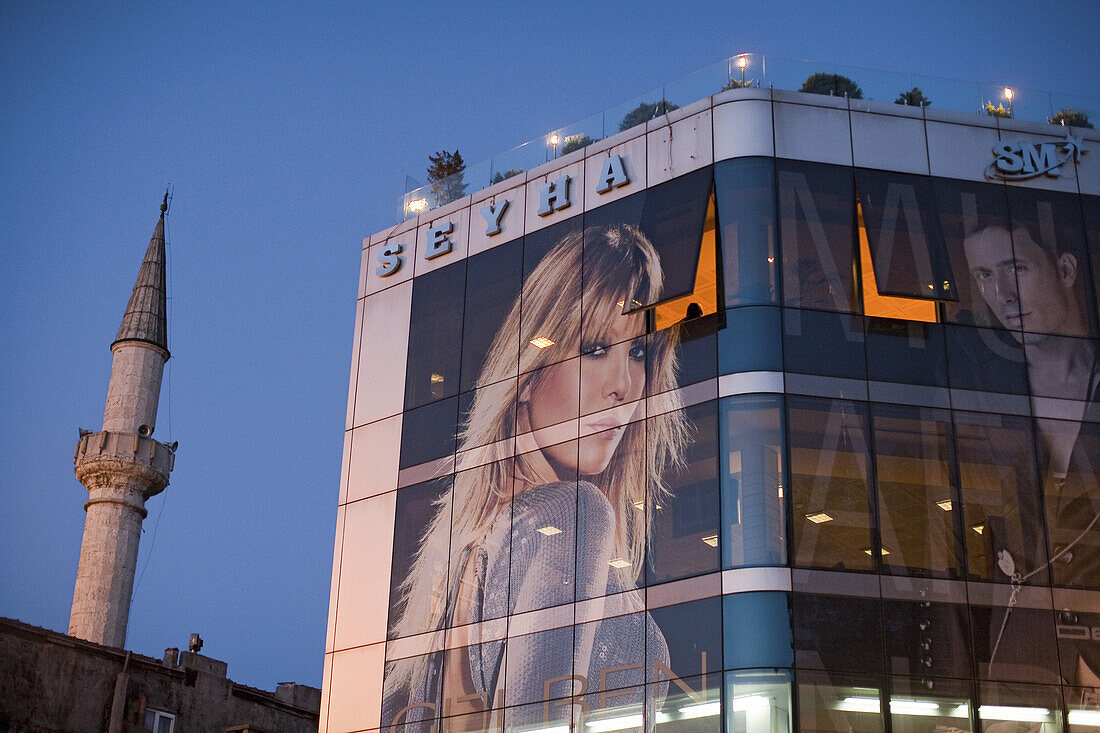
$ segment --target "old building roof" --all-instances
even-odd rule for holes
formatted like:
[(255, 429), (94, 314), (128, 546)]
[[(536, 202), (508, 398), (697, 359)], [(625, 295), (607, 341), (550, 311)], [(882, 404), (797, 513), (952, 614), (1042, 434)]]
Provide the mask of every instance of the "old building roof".
[(164, 229), (164, 218), (167, 207), (167, 192), (161, 207), (161, 215), (153, 233), (113, 346), (121, 341), (140, 341), (153, 344), (167, 351), (166, 259)]

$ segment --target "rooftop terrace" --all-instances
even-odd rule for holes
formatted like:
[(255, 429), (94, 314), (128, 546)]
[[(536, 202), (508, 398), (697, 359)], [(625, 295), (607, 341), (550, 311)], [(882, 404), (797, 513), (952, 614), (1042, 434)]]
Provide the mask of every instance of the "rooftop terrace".
[(476, 164), (466, 166), (463, 172), (428, 185), (407, 188), (397, 218), (403, 220), (525, 171), (684, 106), (723, 91), (745, 87), (809, 92), (847, 97), (852, 109), (860, 109), (872, 103), (895, 103), (984, 116), (1008, 117), (1026, 121), (1092, 127), (1090, 120), (1100, 114), (1100, 97), (1015, 86), (1009, 80), (1001, 83), (983, 83), (751, 53), (734, 55), (706, 68), (632, 98), (582, 120), (550, 132)]

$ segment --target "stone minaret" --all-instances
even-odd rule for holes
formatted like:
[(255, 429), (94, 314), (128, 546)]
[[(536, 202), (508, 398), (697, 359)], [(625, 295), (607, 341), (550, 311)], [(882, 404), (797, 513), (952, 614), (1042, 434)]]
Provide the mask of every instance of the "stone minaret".
[(85, 504), (86, 518), (69, 627), (69, 635), (113, 647), (124, 647), (138, 551), (145, 501), (166, 488), (174, 462), (175, 444), (167, 445), (152, 439), (164, 365), (170, 355), (167, 346), (166, 268), (164, 218), (167, 208), (167, 194), (115, 341), (111, 346), (113, 360), (102, 429), (99, 433), (82, 430), (74, 455), (76, 477), (88, 489), (89, 499)]

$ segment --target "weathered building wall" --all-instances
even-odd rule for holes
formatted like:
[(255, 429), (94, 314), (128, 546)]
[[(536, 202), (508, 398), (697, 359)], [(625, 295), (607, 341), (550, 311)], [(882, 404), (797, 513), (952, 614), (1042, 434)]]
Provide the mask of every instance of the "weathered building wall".
[(223, 731), (229, 728), (245, 731), (313, 732), (317, 730), (320, 691), (299, 685), (283, 685), (274, 693), (237, 684), (225, 677), (226, 663), (196, 654), (182, 653), (178, 664), (142, 656), (128, 653), (11, 620), (0, 618), (0, 733), (98, 733), (109, 730), (117, 677), (126, 667), (126, 681), (119, 733), (146, 731), (143, 725), (147, 707), (176, 715), (174, 733)]

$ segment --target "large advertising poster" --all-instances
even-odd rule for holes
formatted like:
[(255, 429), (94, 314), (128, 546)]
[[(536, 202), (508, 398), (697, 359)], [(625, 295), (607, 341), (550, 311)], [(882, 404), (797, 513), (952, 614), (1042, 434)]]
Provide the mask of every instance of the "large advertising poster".
[(460, 730), (551, 728), (590, 719), (657, 717), (702, 704), (716, 726), (721, 659), (719, 598), (678, 604), (673, 596), (648, 613), (642, 590), (648, 579), (665, 580), (718, 570), (718, 492), (715, 403), (685, 408), (678, 393), (677, 341), (683, 321), (697, 322), (716, 311), (712, 212), (710, 224), (710, 294), (695, 293), (713, 176), (707, 168), (544, 228), (414, 280), (390, 600), (389, 637), (382, 719), (384, 727)]

